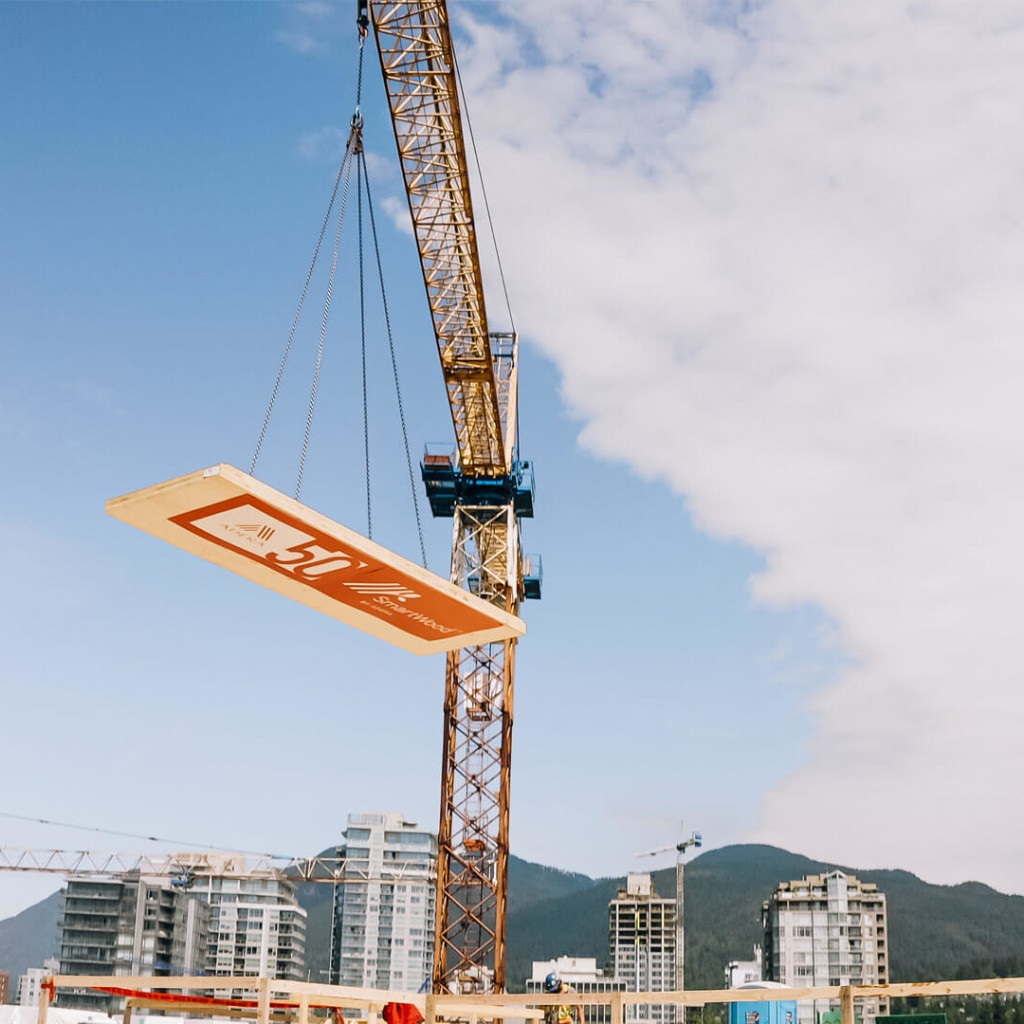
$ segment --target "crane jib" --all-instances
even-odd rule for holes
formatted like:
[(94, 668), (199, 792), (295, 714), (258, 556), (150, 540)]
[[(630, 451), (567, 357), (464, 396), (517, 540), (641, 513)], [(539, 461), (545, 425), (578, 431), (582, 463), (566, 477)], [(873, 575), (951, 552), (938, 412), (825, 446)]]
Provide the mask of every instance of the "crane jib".
[(370, 7), (397, 146), (450, 406), (461, 466), (468, 472), (506, 466), (512, 445), (504, 436), (510, 425), (501, 408), (500, 393), (489, 337), (480, 262), (447, 11), (444, 2), (396, 3), (375, 0)]

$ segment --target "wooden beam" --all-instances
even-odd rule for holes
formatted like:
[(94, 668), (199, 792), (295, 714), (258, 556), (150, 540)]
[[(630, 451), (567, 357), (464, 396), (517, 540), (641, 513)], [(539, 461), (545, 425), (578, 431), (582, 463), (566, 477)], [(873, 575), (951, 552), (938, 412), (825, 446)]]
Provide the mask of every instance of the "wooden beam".
[(1024, 976), (1014, 978), (995, 978), (952, 981), (898, 983), (886, 985), (861, 986), (855, 987), (855, 996), (860, 998), (958, 995), (990, 993), (1024, 993)]
[[(476, 1002), (462, 1002), (456, 1003), (450, 1002), (448, 996), (438, 997), (435, 1006), (435, 1012), (442, 1017), (479, 1017), (489, 1018), (494, 1016), (495, 1007), (493, 1003), (480, 1001), (481, 996), (475, 995)], [(528, 1020), (542, 1020), (545, 1013), (541, 1010), (524, 1007), (515, 1007), (515, 1013), (506, 1015)]]
[(851, 986), (842, 986), (840, 996), (840, 1006), (842, 1017), (842, 1024), (855, 1024), (854, 1005), (854, 991)]
[[(224, 1016), (254, 1017), (261, 1022), (299, 1016), (304, 1002), (307, 1012), (318, 1005), (376, 1013), (388, 1002), (412, 1003), (425, 1013), (426, 1024), (436, 1024), (437, 1016), (494, 1018), (519, 1017), (534, 1021), (544, 1015), (537, 1007), (556, 1005), (606, 1005), (611, 1007), (611, 1024), (622, 1024), (623, 1004), (675, 1004), (683, 1006), (806, 999), (840, 1000), (851, 1013), (857, 999), (1024, 992), (1024, 977), (835, 987), (672, 991), (667, 992), (541, 993), (436, 996), (241, 976), (139, 976), (135, 977), (58, 975), (44, 980), (36, 1024), (47, 1024), (50, 982), (57, 990), (75, 988), (114, 988), (141, 992), (131, 999), (134, 1006), (146, 1005), (145, 992), (238, 989), (254, 994), (258, 1006), (248, 1008), (184, 1003), (180, 1008), (186, 1012)], [(162, 1008), (179, 1007), (172, 1001), (155, 999), (150, 1002)], [(289, 1008), (272, 1008), (274, 1001), (294, 1004)]]
[(49, 1009), (51, 985), (54, 979), (46, 977), (43, 977), (40, 989), (40, 996), (37, 1017), (37, 1024), (47, 1024), (48, 1008)]
[[(187, 1014), (200, 1014), (237, 1019), (255, 1019), (258, 1014), (258, 1007), (228, 1007), (215, 1003), (176, 1002), (164, 1000), (150, 1000), (143, 998), (131, 998), (125, 1002), (139, 1009), (175, 1010)], [(271, 1021), (288, 1022), (294, 1020), (295, 1015), (293, 1010), (275, 1010), (271, 1008)]]
[(258, 999), (258, 1011), (257, 1020), (258, 1024), (269, 1024), (270, 1014), (270, 980), (266, 978), (261, 978), (259, 982)]
[[(253, 975), (231, 976), (198, 975), (180, 976), (131, 976), (57, 975), (52, 979), (57, 988), (109, 988), (165, 990), (213, 990), (236, 989), (256, 993), (261, 979)], [(271, 991), (297, 1004), (299, 995), (305, 993), (309, 995), (311, 1004), (322, 1003), (326, 1005), (356, 1008), (368, 1007), (374, 1003), (382, 1005), (392, 1001), (412, 1003), (422, 1010), (425, 997), (418, 994), (274, 979), (271, 983)], [(525, 1001), (525, 996), (512, 996), (512, 1000)], [(468, 1000), (480, 997), (460, 997)]]

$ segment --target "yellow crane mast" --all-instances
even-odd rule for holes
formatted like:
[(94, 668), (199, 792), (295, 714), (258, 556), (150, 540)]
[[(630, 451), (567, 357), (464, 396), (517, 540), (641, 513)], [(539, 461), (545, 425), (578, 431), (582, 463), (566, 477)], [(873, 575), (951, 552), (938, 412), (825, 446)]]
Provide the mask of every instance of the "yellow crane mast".
[[(422, 470), (433, 514), (454, 517), (451, 580), (514, 615), (523, 597), (540, 597), (539, 562), (524, 561), (520, 548), (519, 518), (533, 515), (533, 468), (518, 459), (517, 434), (518, 339), (514, 333), (491, 333), (488, 326), (448, 12), (444, 0), (364, 0), (363, 12), (372, 21), (455, 433), (455, 452), (425, 454)], [(456, 650), (447, 655), (434, 968), (435, 992), (504, 991), (505, 947), (509, 829), (509, 776), (513, 706), (515, 639)]]

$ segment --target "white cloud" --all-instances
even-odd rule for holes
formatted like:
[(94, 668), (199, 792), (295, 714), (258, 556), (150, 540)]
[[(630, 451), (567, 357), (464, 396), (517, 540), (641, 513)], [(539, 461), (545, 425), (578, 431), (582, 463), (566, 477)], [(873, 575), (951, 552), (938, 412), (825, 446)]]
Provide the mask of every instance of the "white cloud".
[(462, 63), (520, 324), (564, 369), (566, 395), (585, 422), (584, 445), (672, 482), (704, 529), (762, 550), (767, 568), (751, 583), (756, 598), (772, 605), (816, 603), (834, 619), (850, 668), (813, 698), (817, 732), (804, 767), (766, 792), (755, 838), (848, 863), (910, 867), (937, 881), (976, 876), (1005, 889), (1024, 892), (1024, 823), (1008, 812), (1007, 792), (1024, 774), (1024, 696), (1017, 659), (1024, 559), (1024, 401), (1024, 140), (1018, 126), (1024, 103), (1024, 9), (1008, 0), (983, 5), (779, 0), (749, 7), (675, 0), (642, 3), (520, 0), (500, 7), (506, 25), (466, 21)]
[(302, 30), (280, 30), (275, 33), (276, 40), (294, 52), (301, 55), (323, 52), (326, 48), (324, 41), (310, 33)]
[(277, 31), (274, 38), (298, 55), (323, 55), (329, 53), (338, 39), (343, 38), (350, 41), (355, 35), (355, 8), (330, 2), (301, 2), (285, 5), (282, 11), (288, 26)]
[(390, 195), (383, 198), (381, 205), (397, 229), (410, 236), (414, 235), (411, 217), (407, 201), (403, 198)]
[(348, 131), (332, 126), (327, 126), (304, 134), (299, 140), (299, 152), (304, 159), (318, 161), (328, 159), (337, 162), (343, 157), (348, 138)]

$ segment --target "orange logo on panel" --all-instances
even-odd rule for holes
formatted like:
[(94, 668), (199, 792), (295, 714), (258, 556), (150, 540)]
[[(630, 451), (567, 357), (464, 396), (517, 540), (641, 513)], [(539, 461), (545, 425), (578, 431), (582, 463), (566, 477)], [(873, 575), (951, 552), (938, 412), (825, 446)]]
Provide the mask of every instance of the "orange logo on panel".
[(300, 582), (342, 604), (363, 611), (421, 639), (436, 640), (449, 635), (486, 629), (494, 626), (494, 620), (361, 551), (346, 549), (335, 539), (251, 495), (244, 495), (169, 517), (172, 523)]

